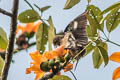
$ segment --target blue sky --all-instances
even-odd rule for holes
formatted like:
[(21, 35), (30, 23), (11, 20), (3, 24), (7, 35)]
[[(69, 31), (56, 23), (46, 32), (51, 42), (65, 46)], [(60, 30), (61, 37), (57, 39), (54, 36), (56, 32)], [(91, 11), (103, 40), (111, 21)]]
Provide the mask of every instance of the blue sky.
[[(44, 13), (43, 17), (47, 19), (49, 16), (50, 15), (52, 16), (54, 25), (55, 25), (57, 32), (61, 31), (59, 30), (64, 30), (68, 23), (80, 14), (85, 10), (87, 4), (87, 0), (80, 0), (82, 1), (71, 9), (67, 10), (63, 10), (64, 5), (66, 1), (67, 0), (27, 0), (31, 3), (35, 3), (41, 7), (48, 5), (50, 5), (52, 6), (49, 10)], [(103, 63), (99, 70), (93, 68), (92, 57), (91, 52), (90, 54), (80, 60), (79, 64), (76, 71), (74, 72), (78, 80), (112, 80), (112, 73), (114, 69), (120, 65), (116, 63), (110, 61), (108, 65), (105, 68)], [(15, 63), (11, 64), (11, 65), (9, 73), (8, 80), (33, 80), (33, 79), (35, 75), (32, 74), (28, 75), (25, 74), (25, 70), (28, 66), (29, 67), (31, 59), (29, 55), (29, 53), (35, 51), (36, 49), (35, 45), (34, 47), (29, 48), (28, 52), (24, 51), (22, 51), (17, 54), (13, 56), (13, 60), (15, 60)], [(92, 0), (91, 4), (93, 4), (99, 7), (100, 7), (101, 10), (103, 10), (118, 0)], [(0, 27), (2, 27), (7, 33), (8, 36), (9, 34), (9, 30), (10, 18), (4, 15), (0, 14)], [(0, 8), (2, 8), (6, 10), (10, 11), (12, 6), (12, 0), (1, 0), (0, 3)], [(114, 31), (112, 32), (110, 38), (111, 40), (116, 42), (120, 44), (120, 38), (118, 37), (119, 35), (120, 27), (119, 27)], [(30, 8), (24, 1), (25, 0), (20, 0), (19, 11), (19, 13), (27, 9), (31, 9)], [(109, 55), (114, 52), (116, 51), (120, 51), (120, 48), (112, 44), (108, 44), (109, 50), (108, 48), (108, 53)], [(74, 80), (75, 79), (71, 77), (73, 76), (68, 72), (69, 73), (64, 73), (69, 76)]]

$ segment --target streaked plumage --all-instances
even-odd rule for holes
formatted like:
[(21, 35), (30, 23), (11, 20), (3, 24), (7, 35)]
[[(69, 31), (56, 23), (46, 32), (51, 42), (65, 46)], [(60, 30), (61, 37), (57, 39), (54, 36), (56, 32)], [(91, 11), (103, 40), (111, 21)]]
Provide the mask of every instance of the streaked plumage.
[[(73, 56), (74, 56), (80, 52), (88, 43), (88, 38), (85, 28), (86, 30), (87, 20), (86, 16), (87, 12), (85, 12), (83, 13), (76, 18), (68, 24), (68, 25), (64, 31), (64, 34), (60, 35), (56, 35), (56, 36), (53, 41), (53, 42), (55, 46), (59, 46), (63, 44), (64, 44), (65, 48), (65, 49), (69, 49), (70, 50), (70, 54)], [(79, 58), (84, 55), (85, 51), (81, 53), (78, 58)]]

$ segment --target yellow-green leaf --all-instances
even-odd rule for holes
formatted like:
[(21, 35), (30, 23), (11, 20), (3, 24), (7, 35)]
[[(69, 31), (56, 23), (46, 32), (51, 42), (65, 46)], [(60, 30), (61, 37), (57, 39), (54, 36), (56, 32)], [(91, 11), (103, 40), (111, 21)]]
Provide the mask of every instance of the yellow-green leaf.
[(107, 51), (102, 47), (101, 46), (97, 46), (99, 50), (99, 52), (103, 61), (104, 61), (105, 67), (107, 65), (109, 60)]
[(95, 47), (91, 44), (93, 43), (87, 43), (89, 44), (87, 48), (86, 47), (86, 51), (85, 56), (91, 52), (91, 50), (92, 52)]
[(113, 10), (106, 16), (105, 21), (106, 19), (106, 27), (108, 32), (110, 32), (114, 30), (120, 23), (120, 12), (118, 10), (120, 9), (118, 8)]
[(63, 75), (56, 75), (51, 79), (49, 80), (73, 80), (67, 76)]
[(102, 21), (103, 16), (98, 14), (102, 11), (99, 9), (99, 8), (93, 5), (90, 5), (87, 7), (88, 13), (87, 17), (91, 28), (91, 30), (94, 36), (95, 34), (96, 36), (97, 30), (97, 28), (102, 31), (103, 31), (104, 26), (103, 23), (100, 23), (101, 19)]
[(1, 77), (1, 73), (4, 65), (4, 61), (0, 55), (0, 75)]
[(39, 11), (43, 12), (49, 9), (51, 6), (47, 6), (40, 8), (38, 5), (34, 4), (35, 7), (39, 9), (37, 10), (41, 10)]
[(39, 14), (34, 10), (31, 9), (27, 10), (26, 10), (19, 14), (18, 16), (18, 20), (23, 23), (27, 23), (34, 22), (40, 19), (40, 18)]
[(75, 5), (81, 1), (79, 0), (67, 0), (65, 5), (64, 8), (65, 9), (69, 9), (73, 7)]
[(45, 50), (45, 46), (47, 42), (48, 38), (48, 28), (47, 24), (44, 23), (40, 24), (40, 25), (37, 30), (36, 35), (36, 40), (37, 50), (40, 51), (40, 52), (42, 55)]
[(48, 20), (49, 24), (48, 31), (48, 41), (49, 45), (48, 43), (49, 50), (53, 50), (52, 49), (53, 38), (55, 37), (55, 30), (52, 20), (51, 15)]
[(7, 36), (5, 31), (0, 27), (0, 48), (4, 50), (7, 48), (8, 42)]
[(98, 69), (102, 63), (103, 60), (102, 59), (98, 48), (96, 47), (95, 46), (94, 51), (92, 55), (94, 68)]
[(120, 8), (120, 1), (117, 2), (110, 6), (108, 8), (101, 12), (101, 16), (102, 15), (108, 12), (117, 8)]

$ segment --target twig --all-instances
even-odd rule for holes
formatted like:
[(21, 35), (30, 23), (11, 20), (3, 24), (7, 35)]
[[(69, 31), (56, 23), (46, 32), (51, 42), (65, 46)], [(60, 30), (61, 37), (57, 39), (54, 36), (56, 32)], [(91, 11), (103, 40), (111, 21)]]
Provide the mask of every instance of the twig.
[(29, 6), (30, 7), (31, 7), (33, 11), (34, 9), (30, 3), (26, 0), (24, 0)]
[(4, 10), (0, 8), (0, 13), (1, 13), (8, 16), (12, 17), (12, 14), (11, 13)]
[(106, 41), (111, 43), (120, 47), (120, 44), (118, 44), (108, 39), (106, 39), (102, 37), (101, 38), (105, 40), (106, 40)]
[(75, 79), (76, 80), (77, 80), (76, 76), (75, 75), (71, 70), (70, 72), (73, 76)]
[(8, 47), (6, 51), (5, 58), (5, 65), (2, 72), (2, 80), (7, 80), (8, 73), (12, 59), (13, 52), (14, 44), (15, 37), (16, 31), (17, 21), (17, 17), (19, 2), (19, 0), (13, 0), (12, 14), (13, 16), (12, 15), (11, 20), (10, 31), (9, 42)]

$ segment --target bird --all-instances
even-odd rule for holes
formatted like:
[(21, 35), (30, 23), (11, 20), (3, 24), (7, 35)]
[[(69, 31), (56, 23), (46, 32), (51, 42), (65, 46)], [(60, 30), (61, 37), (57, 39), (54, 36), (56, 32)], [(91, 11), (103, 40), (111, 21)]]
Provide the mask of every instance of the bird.
[(78, 16), (68, 24), (63, 33), (59, 34), (54, 37), (53, 42), (54, 46), (59, 47), (57, 46), (64, 45), (64, 48), (68, 50), (69, 50), (70, 55), (74, 58), (78, 53), (79, 54), (78, 56), (76, 59), (77, 61), (76, 66), (77, 66), (79, 59), (84, 55), (86, 51), (84, 49), (80, 54), (79, 53), (88, 43), (88, 36), (86, 32), (87, 21), (87, 17), (86, 16), (88, 12), (86, 11), (84, 12)]

